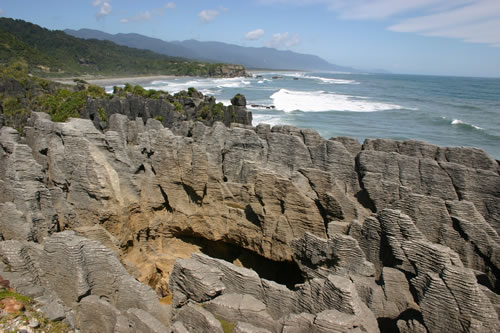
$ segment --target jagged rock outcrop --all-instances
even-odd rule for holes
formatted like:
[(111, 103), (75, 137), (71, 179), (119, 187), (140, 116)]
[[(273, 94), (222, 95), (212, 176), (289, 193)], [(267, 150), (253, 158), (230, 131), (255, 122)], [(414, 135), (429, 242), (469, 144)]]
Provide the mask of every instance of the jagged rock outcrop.
[[(201, 305), (216, 316), (231, 322), (242, 321), (275, 332), (280, 332), (286, 327), (289, 332), (294, 326), (298, 331), (303, 331), (300, 326), (316, 331), (329, 331), (321, 325), (339, 330), (346, 330), (357, 327), (366, 332), (378, 332), (378, 326), (375, 317), (358, 295), (354, 283), (348, 279), (337, 275), (329, 275), (324, 279), (315, 278), (301, 285), (297, 285), (295, 290), (291, 290), (282, 285), (260, 278), (254, 271), (236, 266), (219, 259), (214, 259), (205, 255), (195, 254), (193, 258), (177, 261), (170, 279), (170, 283), (173, 294), (173, 304), (175, 311), (182, 313), (186, 307), (190, 307), (190, 302), (195, 302)], [(305, 325), (295, 323), (293, 319), (288, 318), (289, 314), (311, 315)], [(324, 311), (334, 311), (335, 316), (328, 318), (327, 323), (317, 323), (318, 318), (327, 317)]]
[[(128, 104), (130, 112), (110, 112), (105, 126), (98, 126), (89, 119), (71, 119), (65, 123), (53, 123), (45, 113), (33, 113), (22, 137), (9, 127), (0, 127), (0, 258), (11, 267), (19, 289), (33, 295), (42, 296), (73, 325), (104, 326), (110, 331), (156, 330), (171, 323), (173, 332), (219, 330), (218, 317), (237, 325), (239, 330), (280, 332), (377, 331), (424, 332), (490, 332), (498, 330), (499, 282), (500, 164), (475, 148), (445, 148), (414, 141), (368, 140), (362, 145), (350, 138), (323, 139), (316, 132), (295, 127), (214, 123), (210, 128), (201, 122), (175, 120), (171, 128), (152, 118), (153, 113), (138, 114), (157, 107)], [(172, 298), (173, 318), (162, 316), (153, 309), (161, 309), (156, 297)], [(61, 266), (62, 261), (68, 266), (62, 275), (48, 269)], [(98, 272), (104, 270), (116, 278), (104, 280)], [(230, 109), (244, 108), (239, 100)], [(157, 292), (139, 284), (131, 275)]]
[(78, 236), (73, 231), (63, 231), (50, 237), (41, 245), (33, 243), (12, 240), (0, 242), (0, 258), (8, 271), (2, 272), (3, 276), (9, 277), (14, 288), (24, 294), (35, 297), (42, 303), (47, 303), (42, 309), (51, 320), (67, 319), (68, 323), (78, 328), (83, 332), (94, 332), (96, 328), (101, 332), (126, 332), (130, 331), (153, 332), (165, 332), (170, 322), (170, 308), (159, 303), (156, 295), (151, 288), (140, 283), (128, 274), (110, 249), (97, 242)]
[(246, 108), (246, 102), (243, 97), (243, 103), (232, 105), (227, 107), (222, 105), (216, 107), (216, 101), (214, 97), (206, 96), (195, 90), (188, 93), (184, 91), (175, 95), (168, 95), (158, 98), (148, 98), (138, 95), (128, 93), (124, 96), (112, 96), (112, 98), (87, 98), (86, 104), (81, 113), (81, 118), (91, 119), (97, 128), (106, 129), (109, 125), (108, 119), (114, 114), (126, 115), (131, 121), (141, 117), (144, 123), (151, 119), (157, 119), (166, 127), (172, 128), (180, 126), (183, 121), (196, 120), (200, 121), (207, 125), (211, 125), (216, 121), (222, 121), (228, 126), (232, 123), (237, 123), (245, 125), (251, 125), (252, 121), (252, 114)]

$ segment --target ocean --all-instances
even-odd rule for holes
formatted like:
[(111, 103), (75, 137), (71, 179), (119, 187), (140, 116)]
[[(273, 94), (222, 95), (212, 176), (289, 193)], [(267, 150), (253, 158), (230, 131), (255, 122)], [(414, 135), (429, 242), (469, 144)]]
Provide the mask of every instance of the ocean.
[(361, 143), (366, 138), (387, 138), (399, 140), (415, 139), (443, 146), (470, 146), (484, 149), (493, 157), (500, 160), (500, 79), (381, 74), (320, 73), (309, 72), (262, 72), (253, 74), (252, 78), (180, 78), (141, 82), (146, 89), (161, 89), (173, 93), (193, 87), (205, 94), (212, 95), (219, 101), (227, 105), (237, 92), (246, 95), (248, 107), (253, 112), (253, 124), (266, 123), (271, 125), (286, 124), (304, 128), (312, 128), (325, 138), (340, 136), (356, 137)]

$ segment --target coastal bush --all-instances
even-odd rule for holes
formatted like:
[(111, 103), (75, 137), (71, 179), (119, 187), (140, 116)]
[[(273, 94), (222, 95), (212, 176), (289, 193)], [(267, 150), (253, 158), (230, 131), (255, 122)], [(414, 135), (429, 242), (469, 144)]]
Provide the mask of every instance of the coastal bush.
[(95, 85), (89, 85), (87, 89), (88, 95), (94, 98), (106, 98), (108, 95), (103, 87), (102, 87)]
[(155, 115), (154, 119), (159, 121), (162, 122), (163, 122), (163, 117), (160, 115), (156, 116)]
[(204, 105), (200, 111), (200, 117), (203, 119), (207, 119), (209, 117), (210, 113), (210, 107), (207, 105), (205, 105), (205, 107)]
[(180, 113), (183, 113), (184, 109), (183, 111), (183, 107), (179, 102), (175, 101), (173, 103), (174, 106), (176, 111)]
[(77, 118), (80, 116), (80, 112), (86, 104), (87, 91), (70, 92), (68, 89), (58, 89), (55, 94), (46, 94), (39, 96), (38, 100), (42, 111), (49, 113), (53, 121), (58, 122), (65, 122), (69, 117)]
[(99, 107), (98, 106), (97, 111), (101, 120), (103, 121), (107, 121), (107, 115), (103, 107)]
[(195, 95), (199, 92), (193, 87), (189, 87), (188, 90), (188, 96), (193, 97), (193, 95)]
[(158, 99), (163, 96), (164, 93), (162, 91), (158, 91), (153, 89), (149, 89), (151, 90), (148, 90), (145, 97), (149, 98)]
[(212, 114), (215, 116), (213, 117), (223, 116), (223, 103), (219, 102), (219, 103), (213, 105), (212, 110)]
[(27, 62), (23, 59), (19, 59), (11, 62), (6, 66), (3, 67), (0, 73), (3, 77), (7, 77), (21, 80), (27, 77), (28, 77), (28, 66)]

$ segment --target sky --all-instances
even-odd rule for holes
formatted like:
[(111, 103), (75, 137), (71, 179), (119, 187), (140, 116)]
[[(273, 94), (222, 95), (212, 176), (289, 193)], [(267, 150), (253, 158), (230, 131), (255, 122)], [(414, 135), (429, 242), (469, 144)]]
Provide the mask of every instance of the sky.
[(365, 70), (383, 69), (393, 73), (490, 77), (500, 77), (500, 0), (226, 0), (176, 0), (172, 1), (138, 0), (0, 0), (0, 16), (23, 19), (52, 30), (90, 28), (112, 33), (137, 33), (169, 41), (176, 40), (195, 39), (203, 41), (220, 41), (244, 46), (269, 47), (317, 55), (334, 64)]

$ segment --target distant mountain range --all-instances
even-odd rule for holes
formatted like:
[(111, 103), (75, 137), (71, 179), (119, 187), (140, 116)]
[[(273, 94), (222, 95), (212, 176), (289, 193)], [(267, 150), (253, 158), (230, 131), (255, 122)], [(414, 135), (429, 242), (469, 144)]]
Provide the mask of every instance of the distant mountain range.
[(200, 62), (178, 57), (172, 57), (145, 49), (133, 48), (117, 44), (107, 40), (83, 39), (68, 35), (62, 31), (52, 31), (26, 21), (7, 18), (0, 18), (0, 64), (6, 64), (22, 60), (26, 63), (31, 71), (38, 75), (52, 76), (93, 75), (140, 75), (144, 74), (159, 75), (223, 76), (237, 76), (244, 75), (246, 70), (241, 66), (231, 66), (209, 62)]
[(175, 41), (169, 42), (159, 39), (133, 33), (127, 33), (111, 34), (96, 30), (86, 29), (75, 30), (67, 29), (64, 31), (70, 35), (80, 38), (87, 39), (108, 40), (120, 45), (141, 49), (145, 49), (169, 56), (186, 58), (196, 60), (237, 64), (241, 64), (250, 69), (261, 69), (316, 70), (350, 72), (358, 71), (352, 68), (335, 65), (328, 62), (318, 56), (274, 49), (266, 47), (246, 47), (219, 42), (204, 42), (195, 40)]

